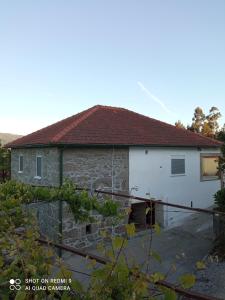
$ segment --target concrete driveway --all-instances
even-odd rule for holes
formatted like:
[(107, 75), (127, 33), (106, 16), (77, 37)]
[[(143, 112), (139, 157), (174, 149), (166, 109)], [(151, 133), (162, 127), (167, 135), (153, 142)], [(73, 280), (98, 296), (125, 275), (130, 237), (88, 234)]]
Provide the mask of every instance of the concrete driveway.
[[(170, 270), (172, 265), (176, 265), (176, 272), (169, 272), (168, 279), (171, 283), (176, 279), (178, 275), (188, 272), (194, 272), (196, 269), (196, 262), (203, 259), (208, 254), (212, 247), (213, 243), (213, 221), (211, 215), (197, 213), (189, 215), (183, 223), (177, 226), (167, 230), (162, 230), (158, 236), (155, 232), (153, 235), (151, 249), (157, 252), (161, 256), (162, 260), (161, 264), (151, 258), (151, 269), (166, 273)], [(138, 262), (144, 265), (147, 258), (147, 254), (149, 251), (149, 243), (150, 229), (141, 236), (134, 237), (129, 243), (128, 252), (130, 257), (132, 256), (136, 258)]]
[[(186, 219), (181, 225), (167, 230), (162, 230), (160, 234), (152, 233), (152, 240), (151, 249), (157, 252), (162, 257), (162, 263), (157, 262), (155, 259), (151, 258), (150, 263), (150, 271), (157, 271), (165, 273), (169, 272), (167, 280), (174, 283), (180, 274), (189, 272), (194, 273), (196, 269), (195, 265), (197, 261), (201, 260), (208, 254), (212, 247), (213, 243), (212, 216), (207, 214), (198, 213), (194, 214), (186, 214), (189, 216)], [(150, 229), (138, 233), (135, 237), (131, 238), (126, 249), (126, 255), (130, 261), (135, 257), (135, 261), (142, 265), (144, 272), (147, 266), (146, 266), (149, 250), (149, 244), (151, 233)], [(88, 283), (89, 277), (86, 275), (78, 272), (90, 273), (90, 269), (87, 267), (88, 261), (84, 258), (66, 253), (64, 253), (63, 258), (71, 270), (74, 270), (74, 277), (80, 280), (84, 283)], [(86, 250), (95, 254), (99, 254), (95, 247), (92, 247)], [(176, 272), (172, 272), (171, 269), (172, 264), (176, 266)]]

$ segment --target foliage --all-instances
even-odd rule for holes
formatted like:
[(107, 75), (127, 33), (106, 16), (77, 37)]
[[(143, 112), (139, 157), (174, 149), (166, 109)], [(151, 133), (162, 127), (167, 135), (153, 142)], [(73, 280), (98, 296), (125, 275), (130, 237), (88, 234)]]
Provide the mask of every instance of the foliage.
[[(53, 201), (59, 198), (73, 204), (74, 213), (79, 217), (77, 211), (86, 212), (81, 216), (81, 220), (87, 217), (87, 213), (93, 209), (97, 209), (103, 214), (107, 216), (115, 215), (117, 212), (117, 204), (111, 205), (110, 198), (100, 204), (95, 197), (90, 197), (86, 192), (82, 193), (75, 190), (73, 184), (67, 180), (61, 188), (45, 188), (33, 187), (13, 181), (0, 185), (0, 215), (1, 219), (0, 226), (0, 295), (6, 299), (59, 299), (70, 300), (74, 299), (81, 300), (125, 300), (158, 299), (158, 295), (161, 295), (162, 299), (176, 299), (176, 293), (172, 290), (158, 285), (158, 281), (166, 279), (166, 275), (159, 272), (154, 272), (150, 270), (143, 272), (143, 268), (136, 263), (134, 258), (126, 257), (127, 252), (126, 248), (128, 244), (129, 238), (135, 235), (135, 224), (129, 224), (125, 225), (126, 231), (122, 236), (116, 236), (112, 237), (107, 231), (101, 232), (103, 239), (98, 245), (98, 249), (106, 259), (106, 264), (101, 266), (97, 265), (95, 260), (90, 260), (90, 283), (87, 289), (83, 287), (82, 283), (73, 278), (70, 284), (70, 291), (41, 291), (24, 290), (24, 285), (19, 292), (9, 290), (9, 278), (20, 278), (23, 283), (25, 278), (47, 278), (52, 276), (57, 268), (57, 274), (53, 277), (70, 279), (73, 277), (71, 272), (50, 248), (49, 246), (42, 247), (37, 240), (39, 236), (38, 232), (38, 228), (33, 217), (22, 209), (22, 204), (30, 203), (31, 199), (47, 201)], [(180, 283), (183, 287), (188, 288), (192, 286), (195, 280), (193, 274), (187, 274), (180, 278)], [(158, 253), (149, 248), (149, 253), (148, 260), (152, 259), (162, 264), (162, 259)], [(157, 223), (151, 230), (151, 236), (154, 230), (156, 234), (160, 234), (160, 228)], [(105, 243), (106, 239), (110, 243)], [(146, 260), (146, 265), (150, 262)]]
[(1, 142), (0, 144), (0, 182), (4, 182), (10, 178), (10, 169), (11, 153), (8, 149), (4, 148), (1, 147)]
[(183, 129), (186, 129), (182, 122), (179, 120), (175, 122), (175, 127)]
[(221, 112), (220, 114), (218, 107), (212, 106), (210, 110), (208, 115), (205, 115), (203, 111), (200, 107), (195, 108), (191, 126), (188, 126), (187, 129), (196, 133), (198, 133), (208, 137), (215, 138), (216, 138), (219, 131), (219, 125), (218, 121), (221, 116)]
[(214, 195), (215, 203), (216, 204), (219, 211), (225, 212), (225, 188), (220, 189), (222, 190), (216, 191), (218, 192)]
[(191, 127), (187, 128), (190, 130), (197, 133), (201, 133), (202, 131), (202, 127), (203, 129), (204, 122), (206, 118), (204, 112), (203, 114), (203, 110), (199, 107), (197, 107), (196, 109), (195, 107), (194, 115), (192, 119), (192, 123)]
[(76, 221), (93, 221), (93, 219), (90, 215), (91, 210), (96, 210), (105, 217), (109, 217), (109, 216), (117, 218), (119, 214), (119, 204), (114, 202), (112, 199), (106, 199), (102, 201), (98, 201), (96, 197), (91, 197), (87, 191), (80, 191), (76, 190), (76, 187), (73, 182), (69, 180), (65, 180), (65, 181), (61, 187), (35, 187), (22, 183), (15, 181), (8, 181), (5, 183), (0, 185), (0, 200), (11, 199), (12, 197), (21, 201), (21, 204), (26, 204), (37, 201), (46, 201), (50, 202), (52, 201), (59, 200), (67, 202), (69, 205)]
[[(217, 139), (220, 141), (224, 142), (225, 144), (225, 128), (224, 129), (222, 128), (223, 129), (219, 131), (217, 135)], [(225, 127), (225, 123), (224, 126)]]
[[(225, 128), (223, 128), (222, 130), (218, 132), (217, 137), (218, 140), (224, 143), (221, 148), (222, 155), (223, 156), (219, 157), (219, 170), (223, 172), (225, 171)], [(223, 126), (225, 127), (225, 125)]]
[(204, 261), (197, 261), (196, 264), (197, 269), (200, 270), (206, 269), (206, 265)]
[(215, 137), (218, 131), (219, 127), (218, 121), (221, 116), (221, 113), (220, 113), (218, 108), (213, 106), (210, 110), (209, 113), (206, 118), (207, 120), (208, 125), (211, 131), (210, 134), (213, 137)]
[(0, 266), (1, 270), (0, 275), (0, 298), (7, 299), (33, 299), (44, 299), (45, 292), (41, 291), (36, 292), (30, 291), (24, 291), (23, 284), (21, 290), (22, 291), (11, 291), (9, 288), (9, 278), (20, 278), (22, 283), (24, 282), (25, 278), (36, 278), (40, 280), (43, 278), (47, 278), (52, 272), (54, 260), (54, 253), (48, 246), (47, 248), (40, 245), (36, 240), (39, 236), (38, 229), (34, 220), (31, 215), (28, 215), (22, 210), (20, 198), (10, 198), (4, 199), (1, 193), (0, 210), (1, 217), (0, 228)]

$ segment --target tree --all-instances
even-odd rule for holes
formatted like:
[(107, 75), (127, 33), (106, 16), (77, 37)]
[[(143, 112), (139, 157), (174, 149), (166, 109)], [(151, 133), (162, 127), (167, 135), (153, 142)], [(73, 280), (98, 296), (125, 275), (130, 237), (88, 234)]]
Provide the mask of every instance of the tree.
[(209, 114), (206, 116), (203, 111), (200, 107), (195, 108), (194, 115), (192, 119), (192, 123), (191, 126), (187, 126), (187, 129), (194, 132), (199, 133), (203, 135), (208, 137), (215, 138), (218, 132), (219, 126), (219, 125), (218, 121), (221, 116), (221, 113), (220, 113), (218, 108), (214, 106), (213, 105), (209, 111)]
[(206, 118), (204, 112), (203, 114), (203, 110), (199, 107), (197, 107), (196, 109), (195, 107), (194, 115), (192, 119), (192, 125), (190, 126), (188, 126), (188, 130), (190, 130), (197, 133), (201, 133), (202, 131), (203, 125), (204, 127), (204, 122)]
[(201, 130), (202, 135), (209, 137), (213, 137), (212, 129), (210, 127), (208, 122), (206, 121), (205, 121), (202, 128), (202, 132)]
[(175, 122), (175, 127), (183, 129), (186, 129), (182, 122), (179, 120)]
[(9, 180), (10, 174), (10, 151), (7, 149), (1, 147), (1, 142), (0, 144), (0, 182), (5, 182), (8, 178)]
[(222, 147), (221, 146), (222, 155), (219, 159), (219, 170), (224, 173), (225, 169), (225, 123), (224, 125), (218, 133), (217, 135), (217, 139), (222, 142), (224, 143)]
[(208, 136), (215, 137), (216, 133), (217, 134), (219, 127), (218, 121), (221, 116), (221, 113), (220, 113), (218, 108), (213, 106), (212, 106), (209, 112), (209, 113), (206, 117), (207, 123), (210, 130), (210, 132)]

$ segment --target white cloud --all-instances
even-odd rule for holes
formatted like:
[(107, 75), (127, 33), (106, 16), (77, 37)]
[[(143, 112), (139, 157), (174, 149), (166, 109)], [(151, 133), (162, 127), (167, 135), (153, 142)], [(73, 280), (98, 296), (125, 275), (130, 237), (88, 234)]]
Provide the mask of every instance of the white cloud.
[(161, 100), (156, 96), (151, 93), (139, 80), (137, 83), (143, 92), (144, 92), (153, 100), (158, 104), (160, 105), (163, 110), (167, 113), (171, 115), (175, 115), (175, 113), (174, 113), (169, 109), (167, 107), (162, 100)]

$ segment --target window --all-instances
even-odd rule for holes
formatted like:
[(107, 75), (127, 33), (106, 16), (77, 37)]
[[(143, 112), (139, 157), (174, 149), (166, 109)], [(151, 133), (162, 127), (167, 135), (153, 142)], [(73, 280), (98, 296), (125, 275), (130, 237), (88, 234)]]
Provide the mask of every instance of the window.
[(171, 159), (171, 175), (185, 175), (185, 157), (183, 156), (173, 156)]
[(86, 234), (91, 234), (92, 232), (91, 228), (92, 230), (91, 225), (92, 224), (88, 224), (87, 226), (86, 224)]
[(41, 178), (42, 176), (42, 158), (41, 156), (37, 156), (36, 159), (36, 176), (37, 178)]
[(219, 155), (209, 154), (201, 154), (201, 180), (212, 180), (219, 179), (220, 176), (218, 166), (219, 168)]
[(24, 168), (23, 163), (23, 155), (20, 155), (19, 158), (19, 173), (22, 173), (23, 171), (23, 166)]

